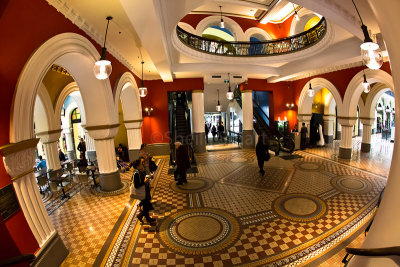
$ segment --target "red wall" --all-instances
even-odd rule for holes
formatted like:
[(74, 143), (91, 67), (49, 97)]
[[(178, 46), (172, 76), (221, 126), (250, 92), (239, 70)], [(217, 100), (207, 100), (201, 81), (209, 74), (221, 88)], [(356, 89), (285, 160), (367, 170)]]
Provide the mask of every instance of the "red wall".
[[(290, 27), (294, 16), (293, 15), (283, 22), (284, 23), (276, 24), (271, 23), (263, 24), (259, 23), (259, 21), (253, 19), (249, 19), (236, 17), (226, 16), (238, 23), (244, 32), (248, 29), (254, 27), (260, 28), (266, 31), (273, 39), (277, 39), (281, 38), (288, 37), (290, 32)], [(194, 28), (196, 28), (199, 22), (205, 18), (212, 15), (198, 14), (188, 14), (180, 21), (190, 24)]]
[[(0, 146), (4, 145), (9, 143), (9, 124), (11, 105), (13, 101), (13, 96), (18, 78), (25, 64), (31, 55), (39, 46), (52, 37), (58, 34), (68, 32), (73, 32), (84, 36), (91, 41), (100, 53), (102, 47), (96, 43), (87, 35), (58, 12), (45, 1), (17, 0), (11, 1), (2, 1), (0, 11), (0, 35), (2, 40), (0, 43), (0, 57), (3, 63), (0, 66), (0, 123), (1, 127), (0, 136)], [(5, 222), (0, 221), (0, 228), (6, 228), (13, 241), (12, 243), (1, 231), (0, 241), (6, 247), (1, 251), (10, 256), (15, 254), (15, 243), (21, 253), (34, 253), (39, 247), (21, 211), (20, 211)], [(113, 71), (110, 77), (110, 81), (113, 89), (118, 76), (129, 70), (108, 53), (106, 58), (112, 62)], [(1, 188), (11, 183), (10, 178), (6, 172), (3, 163), (0, 163), (0, 188)], [(0, 257), (3, 257), (3, 253), (1, 253)]]
[(148, 95), (144, 98), (142, 98), (142, 110), (144, 111), (145, 107), (152, 107), (153, 111), (149, 117), (147, 113), (143, 112), (143, 117), (142, 136), (143, 142), (151, 144), (154, 143), (169, 143), (169, 122), (168, 99), (167, 92), (171, 91), (182, 91), (203, 90), (204, 88), (203, 78), (186, 78), (184, 79), (176, 79), (172, 82), (168, 82), (166, 83), (161, 80), (157, 80), (145, 81), (145, 85), (148, 89)]

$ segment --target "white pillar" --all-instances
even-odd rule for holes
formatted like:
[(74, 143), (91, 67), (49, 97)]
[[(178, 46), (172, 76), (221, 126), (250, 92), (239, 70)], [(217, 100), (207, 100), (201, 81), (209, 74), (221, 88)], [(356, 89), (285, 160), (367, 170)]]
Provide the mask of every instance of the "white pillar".
[(339, 150), (339, 158), (346, 159), (351, 159), (352, 151), (352, 147), (353, 127), (358, 119), (356, 118), (344, 117), (339, 117), (339, 122), (342, 128), (341, 133), (341, 140)]
[(96, 155), (99, 168), (100, 176), (100, 185), (102, 190), (107, 191), (113, 191), (121, 188), (122, 186), (121, 180), (117, 166), (116, 162), (116, 158), (114, 144), (114, 137), (118, 131), (119, 124), (115, 124), (113, 125), (109, 125), (87, 126), (85, 128), (89, 133), (89, 134), (94, 140), (96, 151)]
[(97, 158), (96, 154), (95, 143), (94, 139), (90, 136), (89, 132), (84, 128), (83, 127), (85, 135), (86, 151), (86, 156), (89, 161), (93, 161)]
[(370, 152), (371, 146), (371, 140), (372, 130), (372, 126), (375, 120), (375, 118), (361, 118), (361, 122), (363, 126), (362, 137), (361, 151), (364, 152)]
[(41, 142), (43, 143), (46, 156), (47, 169), (50, 170), (56, 170), (61, 169), (61, 165), (59, 160), (57, 142), (60, 136), (61, 129), (59, 130), (54, 130), (46, 132), (36, 133), (37, 137), (39, 137)]
[(73, 143), (73, 139), (72, 132), (70, 128), (63, 128), (63, 131), (65, 135), (67, 151), (67, 155), (70, 160), (76, 159), (75, 150)]
[(39, 139), (32, 139), (2, 147), (1, 152), (3, 156), (4, 164), (7, 172), (12, 178), (14, 189), (25, 218), (40, 247), (56, 235), (56, 232), (50, 221), (42, 200), (36, 181), (33, 170), (33, 166), (35, 162), (35, 147)]
[(243, 91), (242, 92), (242, 99), (243, 121), (243, 148), (254, 148), (255, 144), (255, 139), (253, 131), (253, 99), (252, 90), (245, 90)]
[(129, 160), (132, 161), (138, 158), (139, 154), (139, 151), (142, 143), (142, 139), (141, 128), (143, 120), (142, 119), (138, 120), (124, 121), (124, 124), (126, 128), (127, 132), (128, 143), (129, 155)]
[(203, 90), (192, 90), (192, 107), (193, 113), (192, 117), (193, 129), (193, 148), (195, 152), (202, 153), (206, 151), (205, 131), (204, 110), (204, 94)]
[(328, 145), (329, 144), (333, 143), (334, 127), (334, 121), (335, 115), (328, 114), (330, 115), (325, 115), (323, 116), (324, 122), (324, 135), (325, 141)]

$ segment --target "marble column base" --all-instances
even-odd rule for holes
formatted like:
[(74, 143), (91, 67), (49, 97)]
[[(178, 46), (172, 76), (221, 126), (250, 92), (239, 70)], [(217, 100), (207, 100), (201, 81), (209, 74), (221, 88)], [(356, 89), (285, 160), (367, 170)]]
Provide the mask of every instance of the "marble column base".
[(243, 138), (242, 142), (243, 144), (243, 148), (248, 149), (254, 149), (255, 147), (255, 139), (254, 135), (253, 130), (243, 130)]
[(54, 237), (49, 242), (45, 247), (44, 246), (36, 256), (35, 254), (36, 258), (35, 261), (30, 265), (32, 266), (39, 267), (56, 266), (60, 266), (67, 256), (69, 252), (57, 232)]
[(69, 160), (72, 160), (77, 159), (76, 156), (76, 155), (75, 151), (67, 151), (67, 156)]
[(114, 191), (121, 188), (122, 186), (119, 170), (115, 172), (109, 173), (101, 173), (100, 176), (100, 186), (103, 191)]
[(202, 153), (206, 152), (206, 146), (205, 133), (203, 132), (199, 133), (193, 133), (193, 138), (192, 143), (193, 141), (193, 146), (194, 152), (198, 153)]
[(140, 149), (129, 149), (128, 152), (129, 157), (129, 161), (132, 162), (137, 159), (139, 158), (139, 153)]
[(370, 152), (371, 148), (371, 144), (365, 143), (361, 143), (361, 151), (364, 152)]
[(336, 140), (341, 140), (341, 131), (338, 131), (336, 134)]
[(86, 151), (87, 160), (92, 161), (93, 161), (97, 159), (96, 152), (97, 151)]
[(352, 149), (350, 148), (345, 148), (339, 147), (339, 156), (337, 156), (341, 159), (351, 159), (352, 153)]
[(326, 144), (332, 144), (333, 142), (333, 135), (324, 135), (324, 139)]

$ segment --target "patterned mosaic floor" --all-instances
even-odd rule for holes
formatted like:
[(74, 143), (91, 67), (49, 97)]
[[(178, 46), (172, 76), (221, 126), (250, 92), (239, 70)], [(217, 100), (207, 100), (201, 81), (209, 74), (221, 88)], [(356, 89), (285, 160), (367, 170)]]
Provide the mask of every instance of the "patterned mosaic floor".
[[(266, 175), (261, 177), (257, 169), (254, 152), (245, 150), (199, 154), (197, 160), (199, 173), (188, 177), (188, 185), (176, 186), (173, 182), (173, 176), (168, 174), (167, 159), (160, 162), (159, 170), (153, 183), (153, 203), (155, 208), (153, 217), (157, 218), (157, 222), (150, 225), (139, 225), (135, 218), (136, 204), (132, 203), (129, 209), (119, 220), (121, 224), (116, 224), (96, 262), (103, 266), (182, 266), (186, 265), (205, 266), (267, 266), (302, 265), (311, 263), (316, 259), (328, 259), (346, 238), (361, 230), (372, 216), (377, 198), (386, 183), (385, 178), (342, 164), (305, 153), (297, 153), (303, 157), (290, 160), (274, 157), (265, 165)], [(332, 263), (338, 259), (329, 259)]]

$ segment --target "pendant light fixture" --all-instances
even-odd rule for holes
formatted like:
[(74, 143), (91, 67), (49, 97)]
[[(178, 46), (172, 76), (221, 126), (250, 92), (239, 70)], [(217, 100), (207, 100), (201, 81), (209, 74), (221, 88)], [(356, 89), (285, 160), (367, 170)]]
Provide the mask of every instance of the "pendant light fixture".
[(218, 112), (221, 112), (222, 108), (220, 104), (219, 97), (219, 89), (217, 89), (218, 96), (218, 100), (217, 104), (216, 109)]
[(364, 93), (369, 93), (370, 89), (370, 83), (367, 81), (366, 76), (364, 71), (363, 69), (363, 73), (364, 81), (363, 80), (362, 85)]
[(361, 28), (363, 32), (364, 36), (364, 43), (360, 45), (361, 49), (361, 53), (362, 59), (365, 65), (369, 68), (375, 70), (379, 69), (382, 66), (383, 62), (383, 58), (381, 50), (378, 44), (372, 41), (372, 39), (370, 38), (368, 30), (366, 25), (364, 25), (362, 19), (355, 3), (354, 0), (352, 0), (354, 6), (357, 12), (361, 22)]
[(100, 57), (99, 61), (95, 62), (94, 68), (93, 69), (95, 77), (100, 80), (103, 80), (108, 78), (112, 71), (112, 69), (111, 62), (106, 59), (106, 41), (109, 23), (112, 18), (113, 17), (109, 16), (105, 19), (107, 20), (107, 24), (104, 42), (101, 53), (101, 57)]
[(234, 94), (231, 90), (230, 77), (230, 73), (228, 73), (228, 79), (229, 83), (228, 92), (226, 94), (227, 99), (230, 101), (234, 98)]
[(309, 88), (307, 93), (309, 97), (313, 97), (314, 95), (314, 91), (311, 85), (311, 79), (310, 77), (309, 84)]
[(294, 4), (295, 3), (292, 3), (293, 7), (296, 21), (299, 21), (300, 19), (300, 18), (296, 10), (296, 8)]
[(144, 61), (141, 62), (142, 66), (142, 72), (141, 83), (141, 87), (139, 89), (139, 93), (140, 97), (144, 97), (146, 96), (148, 91), (146, 87), (144, 85), (143, 73), (143, 69)]
[(224, 22), (222, 16), (222, 6), (219, 6), (220, 10), (220, 14), (221, 18), (220, 25), (221, 28), (226, 28), (224, 26)]

